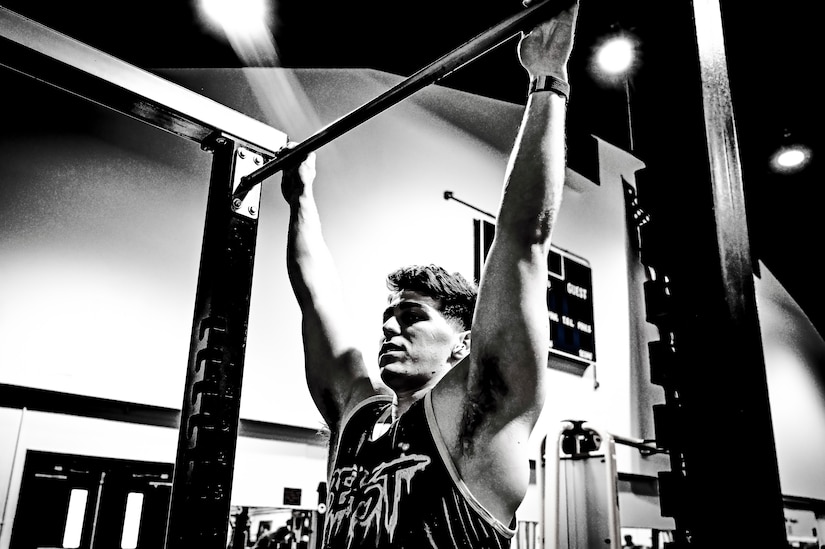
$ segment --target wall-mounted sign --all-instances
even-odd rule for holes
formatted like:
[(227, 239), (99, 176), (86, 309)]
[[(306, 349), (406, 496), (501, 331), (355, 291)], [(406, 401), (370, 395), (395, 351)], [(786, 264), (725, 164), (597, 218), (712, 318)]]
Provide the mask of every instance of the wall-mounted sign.
[[(582, 364), (588, 365), (596, 362), (592, 285), (592, 272), (588, 261), (565, 250), (551, 245), (551, 249), (548, 258), (547, 306), (550, 324), (550, 353), (557, 356)], [(475, 250), (475, 279), (480, 280), (483, 265), (493, 240), (495, 225), (484, 220), (474, 220)]]

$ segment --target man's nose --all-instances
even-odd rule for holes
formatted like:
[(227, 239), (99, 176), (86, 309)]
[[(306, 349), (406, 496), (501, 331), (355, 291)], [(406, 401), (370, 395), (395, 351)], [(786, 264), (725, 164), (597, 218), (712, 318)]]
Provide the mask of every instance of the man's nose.
[(388, 336), (398, 334), (400, 333), (400, 326), (397, 320), (394, 316), (390, 316), (384, 323), (382, 327), (385, 337)]

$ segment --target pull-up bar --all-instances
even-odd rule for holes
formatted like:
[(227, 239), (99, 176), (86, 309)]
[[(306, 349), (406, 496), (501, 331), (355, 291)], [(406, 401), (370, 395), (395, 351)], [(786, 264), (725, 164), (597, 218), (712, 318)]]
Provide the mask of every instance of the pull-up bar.
[(398, 103), (426, 86), (436, 82), (500, 45), (520, 32), (528, 30), (570, 6), (570, 0), (545, 0), (500, 22), (414, 74), (387, 91), (325, 127), (291, 149), (283, 149), (281, 154), (241, 180), (234, 193), (234, 198), (243, 199), (250, 189), (265, 179), (283, 169), (292, 161), (296, 161), (342, 135), (371, 118)]

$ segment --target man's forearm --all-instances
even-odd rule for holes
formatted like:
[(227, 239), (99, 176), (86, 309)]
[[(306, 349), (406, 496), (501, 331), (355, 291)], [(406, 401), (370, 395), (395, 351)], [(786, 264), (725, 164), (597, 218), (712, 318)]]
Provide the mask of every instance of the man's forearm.
[(565, 172), (565, 125), (566, 111), (565, 98), (550, 91), (530, 94), (516, 142), (507, 168), (506, 183), (498, 217), (497, 233), (508, 234), (527, 246), (548, 244), (552, 229), (561, 201)]
[[(332, 257), (322, 233), (320, 218), (315, 201), (311, 195), (307, 194), (296, 199), (295, 203), (290, 205), (290, 213), (287, 248), (287, 267), (292, 287), (300, 306), (305, 313), (307, 307), (316, 308), (328, 299), (337, 299), (340, 295), (340, 286)], [(326, 302), (326, 307), (330, 306), (331, 302)]]

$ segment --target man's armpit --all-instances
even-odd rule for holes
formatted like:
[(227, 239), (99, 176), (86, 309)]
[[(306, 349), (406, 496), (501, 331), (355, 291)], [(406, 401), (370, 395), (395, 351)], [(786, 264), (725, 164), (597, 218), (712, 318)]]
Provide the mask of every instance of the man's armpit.
[(466, 454), (471, 454), (474, 450), (474, 441), (476, 433), (485, 420), (500, 407), (501, 400), (506, 397), (509, 392), (509, 388), (501, 372), (500, 360), (497, 356), (483, 355), (478, 361), (479, 369), (478, 380), (471, 389), (466, 401), (459, 438), (462, 450)]

